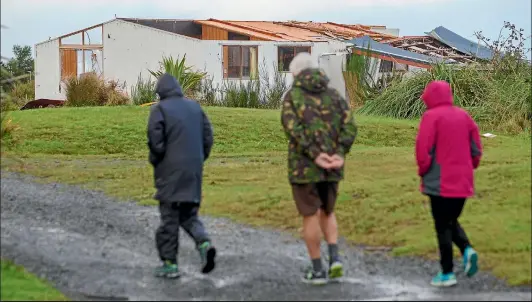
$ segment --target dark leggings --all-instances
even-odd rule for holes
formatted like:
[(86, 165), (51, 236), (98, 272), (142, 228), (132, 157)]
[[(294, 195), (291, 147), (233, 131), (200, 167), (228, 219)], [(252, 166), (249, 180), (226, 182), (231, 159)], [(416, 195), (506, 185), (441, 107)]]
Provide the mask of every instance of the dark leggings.
[(199, 205), (195, 203), (160, 202), (159, 207), (161, 218), (161, 223), (156, 232), (156, 244), (161, 261), (168, 261), (176, 263), (179, 246), (179, 231), (180, 227), (184, 229), (187, 234), (194, 240), (197, 245), (210, 240), (205, 228), (198, 216)]
[(440, 262), (443, 274), (445, 274), (453, 272), (453, 243), (457, 245), (463, 255), (466, 247), (471, 246), (467, 236), (465, 232), (459, 224), (458, 219), (462, 212), (466, 199), (464, 198), (446, 198), (438, 196), (430, 196), (432, 213), (434, 220), (438, 241), (440, 253)]

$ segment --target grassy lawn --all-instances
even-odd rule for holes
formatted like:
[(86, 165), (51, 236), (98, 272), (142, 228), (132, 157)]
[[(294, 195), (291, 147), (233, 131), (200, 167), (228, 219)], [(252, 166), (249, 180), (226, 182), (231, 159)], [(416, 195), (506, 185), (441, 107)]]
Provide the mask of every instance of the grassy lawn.
[[(73, 184), (82, 184), (89, 188), (102, 190), (111, 195), (125, 200), (132, 199), (147, 205), (154, 204), (152, 171), (147, 162), (146, 123), (149, 109), (136, 107), (108, 108), (46, 109), (13, 113), (13, 121), (21, 128), (13, 135), (18, 142), (2, 161), (2, 169), (42, 176), (45, 181), (56, 181)], [(337, 211), (341, 233), (354, 243), (381, 246), (392, 246), (394, 255), (417, 255), (435, 259), (438, 255), (430, 209), (424, 197), (418, 192), (419, 181), (416, 172), (413, 150), (417, 122), (359, 116), (359, 136), (347, 161), (346, 180), (342, 182)], [(215, 147), (205, 169), (203, 214), (227, 217), (257, 226), (269, 226), (295, 232), (300, 225), (287, 181), (286, 172), (286, 158), (287, 141), (281, 129), (279, 111), (219, 108), (207, 108), (215, 133)], [(485, 156), (476, 175), (477, 196), (468, 202), (461, 221), (479, 252), (482, 267), (507, 280), (512, 284), (531, 284), (531, 152), (529, 135), (511, 137), (501, 135), (491, 139), (484, 139)], [(9, 160), (9, 156), (20, 158), (23, 162)]]
[(1, 260), (1, 301), (66, 301), (68, 299), (46, 282), (41, 280), (40, 279), (24, 270), (24, 268), (17, 266), (6, 260)]

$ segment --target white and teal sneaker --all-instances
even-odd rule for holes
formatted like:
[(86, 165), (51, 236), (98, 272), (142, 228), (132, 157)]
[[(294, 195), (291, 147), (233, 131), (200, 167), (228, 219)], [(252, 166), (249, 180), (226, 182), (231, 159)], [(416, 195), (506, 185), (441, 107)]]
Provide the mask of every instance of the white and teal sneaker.
[(443, 274), (441, 272), (433, 278), (430, 284), (433, 286), (440, 287), (449, 287), (453, 286), (457, 284), (457, 280), (454, 274), (454, 273)]
[(470, 277), (474, 276), (478, 271), (478, 255), (475, 250), (471, 247), (467, 247), (464, 251), (463, 259), (464, 271), (467, 276)]
[(165, 261), (163, 264), (155, 269), (154, 274), (156, 277), (173, 279), (181, 277), (177, 264), (169, 262), (170, 261)]

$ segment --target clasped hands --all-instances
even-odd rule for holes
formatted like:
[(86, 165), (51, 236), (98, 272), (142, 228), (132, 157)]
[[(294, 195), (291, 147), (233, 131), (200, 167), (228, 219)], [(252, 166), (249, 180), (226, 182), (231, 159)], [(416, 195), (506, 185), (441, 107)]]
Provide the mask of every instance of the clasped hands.
[(338, 169), (342, 168), (344, 164), (344, 158), (337, 154), (335, 154), (331, 156), (329, 154), (325, 153), (320, 153), (316, 158), (314, 161), (316, 165), (317, 165), (322, 168), (327, 170)]

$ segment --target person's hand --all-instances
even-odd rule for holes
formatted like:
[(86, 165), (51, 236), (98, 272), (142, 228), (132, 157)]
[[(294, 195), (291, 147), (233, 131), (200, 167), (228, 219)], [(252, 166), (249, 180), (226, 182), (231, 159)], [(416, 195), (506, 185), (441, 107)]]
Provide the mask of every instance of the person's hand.
[(344, 163), (344, 158), (341, 156), (337, 154), (335, 154), (331, 157), (331, 168), (334, 169), (340, 169), (343, 167)]
[(328, 170), (332, 168), (333, 158), (326, 153), (320, 153), (316, 159), (314, 160), (315, 164), (324, 169)]

